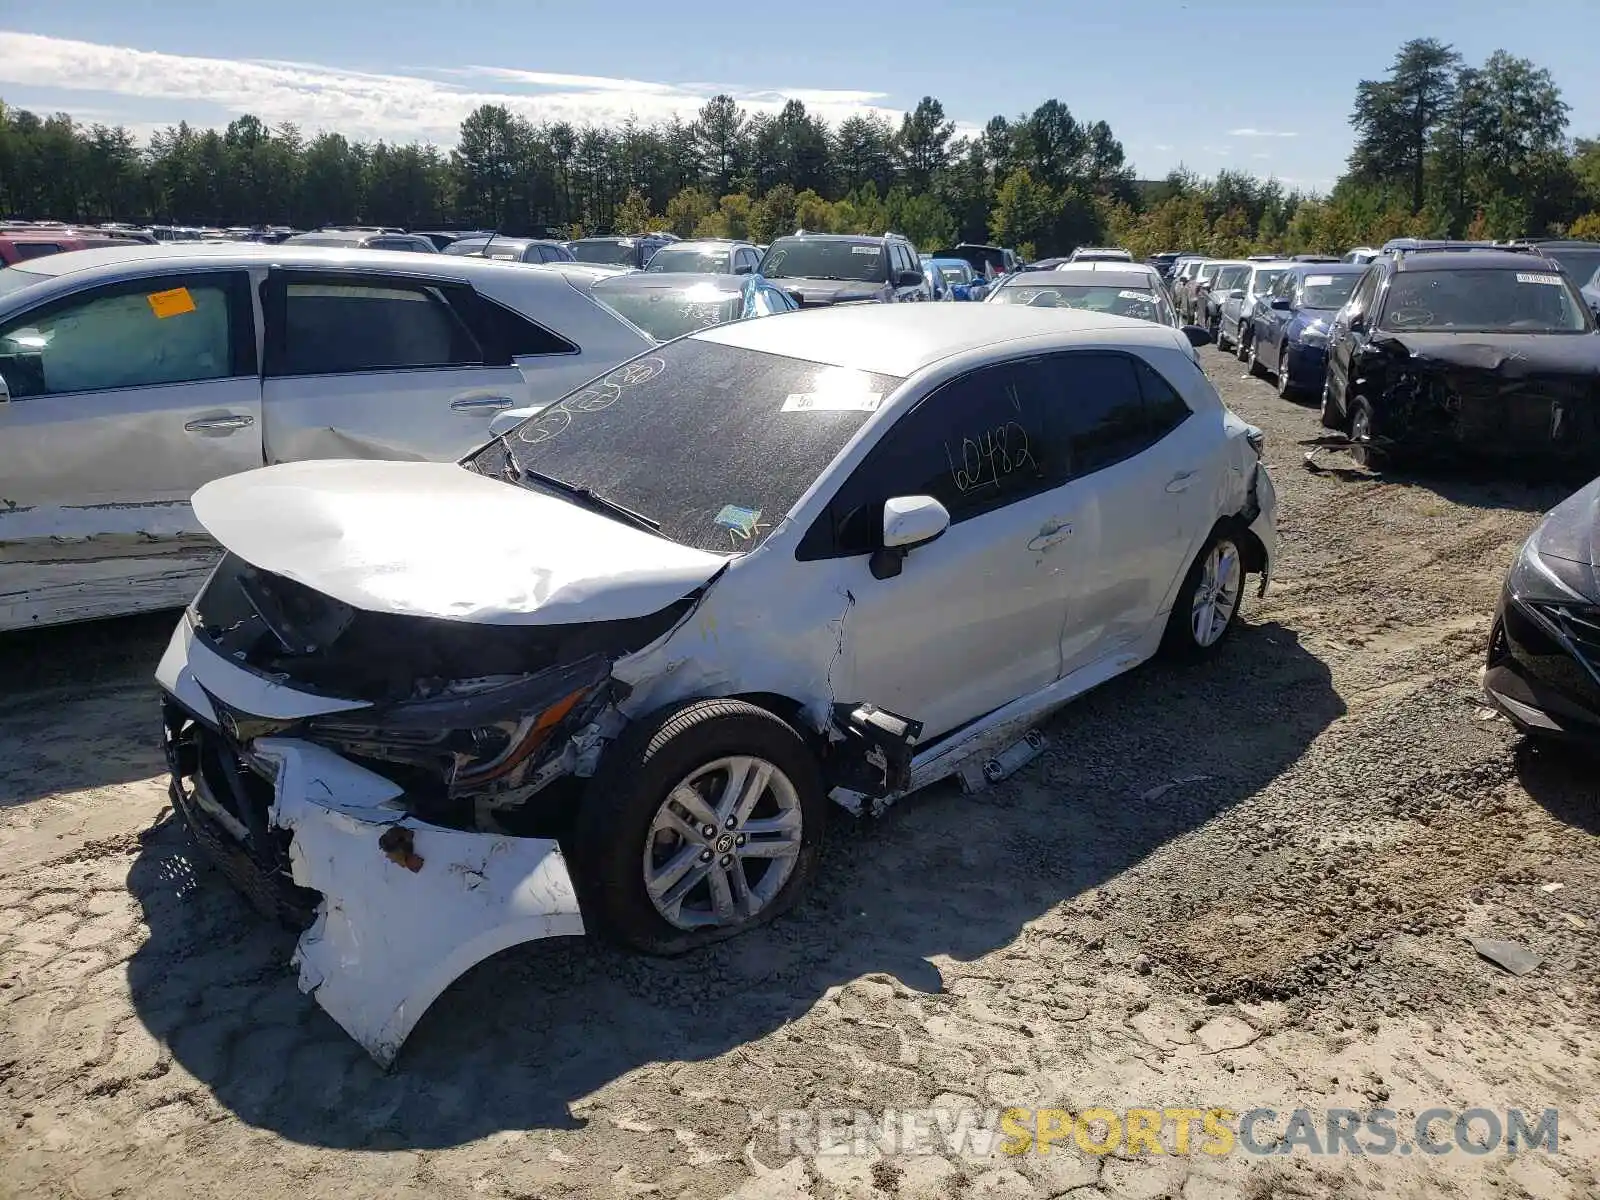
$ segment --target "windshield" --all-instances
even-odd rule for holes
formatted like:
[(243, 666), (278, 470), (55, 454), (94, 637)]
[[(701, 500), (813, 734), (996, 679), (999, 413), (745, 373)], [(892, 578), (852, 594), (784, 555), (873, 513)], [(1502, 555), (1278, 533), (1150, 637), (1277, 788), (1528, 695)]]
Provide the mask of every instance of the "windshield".
[(1266, 271), (1258, 270), (1254, 273), (1249, 289), (1255, 295), (1264, 295), (1272, 289), (1278, 281), (1287, 273), (1286, 268)]
[(1048, 284), (1017, 283), (1002, 286), (989, 297), (991, 303), (1081, 309), (1167, 324), (1165, 306), (1152, 290), (1100, 284), (1046, 283)]
[(760, 265), (760, 273), (768, 278), (809, 278), (876, 283), (885, 283), (888, 277), (884, 248), (880, 243), (868, 241), (856, 242), (827, 239), (781, 239), (770, 246)]
[(658, 341), (667, 341), (694, 331), (739, 319), (742, 314), (742, 295), (703, 285), (686, 288), (669, 287), (621, 290), (593, 289), (590, 294), (597, 301)]
[(1223, 291), (1243, 286), (1250, 273), (1250, 268), (1246, 266), (1223, 267), (1217, 272), (1216, 283), (1216, 290)]
[(630, 266), (635, 265), (635, 244), (615, 239), (596, 239), (573, 242), (568, 247), (577, 261), (596, 264)]
[[(515, 427), (507, 436), (518, 466), (585, 488), (659, 522), (661, 534), (680, 543), (726, 554), (753, 550), (776, 527), (900, 379), (689, 338), (637, 357)], [(488, 476), (502, 473), (506, 453), (497, 440), (474, 453), (467, 463)]]
[(1587, 311), (1574, 287), (1562, 274), (1553, 271), (1492, 269), (1401, 272), (1392, 277), (1380, 326), (1393, 331), (1443, 331), (1581, 333), (1590, 328)]
[(964, 284), (970, 281), (972, 277), (970, 269), (964, 265), (948, 265), (936, 267), (946, 281), (953, 284)]
[(1582, 286), (1592, 279), (1600, 269), (1600, 245), (1592, 247), (1583, 247), (1538, 249), (1543, 257), (1557, 262), (1574, 281)]
[(50, 276), (13, 267), (0, 268), (0, 297), (44, 281)]
[(1300, 307), (1322, 309), (1335, 309), (1343, 306), (1362, 276), (1358, 272), (1340, 275), (1318, 274), (1307, 275), (1301, 285), (1300, 298)]
[(679, 247), (667, 247), (657, 252), (651, 259), (646, 269), (651, 272), (723, 273), (727, 271), (731, 251), (725, 248), (719, 249)]

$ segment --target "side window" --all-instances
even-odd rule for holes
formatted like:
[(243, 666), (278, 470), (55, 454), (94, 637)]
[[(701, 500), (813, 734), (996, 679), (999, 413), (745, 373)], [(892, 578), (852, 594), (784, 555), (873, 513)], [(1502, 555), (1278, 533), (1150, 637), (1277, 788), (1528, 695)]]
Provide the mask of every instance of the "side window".
[(14, 399), (45, 395), (206, 381), (255, 373), (255, 337), (246, 275), (231, 272), (141, 280), (101, 287), (21, 314), (0, 326), (0, 370)]
[(14, 250), (18, 261), (42, 257), (61, 252), (62, 248), (59, 244), (51, 243), (40, 243), (20, 242), (14, 244)]
[(985, 367), (946, 383), (921, 401), (887, 432), (842, 486), (829, 507), (803, 539), (796, 556), (802, 559), (870, 553), (880, 542), (883, 502), (899, 495), (932, 495), (949, 509), (952, 525), (1056, 487), (1065, 475), (1065, 458), (1048, 443), (1046, 404), (1036, 360)]
[(402, 278), (293, 274), (279, 277), (282, 285), (269, 304), (268, 375), (295, 376), (486, 364), (491, 361), (464, 319), (460, 308), (476, 299), (470, 288)]
[(1375, 267), (1369, 267), (1359, 282), (1350, 299), (1347, 315), (1350, 319), (1367, 316), (1371, 311), (1381, 278), (1381, 271)]
[[(1132, 356), (1112, 352), (1084, 351), (1051, 355), (1046, 362), (1050, 377), (1052, 433), (1055, 439), (1064, 440), (1069, 448), (1071, 477), (1081, 477), (1129, 458), (1152, 445), (1188, 415), (1187, 406), (1159, 376), (1142, 377), (1138, 368), (1147, 366)], [(1173, 401), (1184, 410), (1180, 415), (1173, 407)]]

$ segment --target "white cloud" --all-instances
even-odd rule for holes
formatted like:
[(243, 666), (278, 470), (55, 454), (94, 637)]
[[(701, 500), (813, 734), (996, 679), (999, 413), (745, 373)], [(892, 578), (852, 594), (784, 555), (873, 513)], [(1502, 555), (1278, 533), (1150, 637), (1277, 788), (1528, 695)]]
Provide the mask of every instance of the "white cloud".
[[(693, 116), (709, 97), (725, 91), (750, 112), (777, 112), (788, 99), (800, 99), (811, 113), (834, 123), (852, 115), (877, 113), (897, 123), (903, 111), (882, 105), (884, 92), (795, 88), (757, 89), (702, 83), (667, 83), (476, 66), (402, 74), (361, 72), (303, 62), (241, 61), (171, 54), (0, 30), (0, 84), (99, 93), (78, 111), (112, 123), (103, 94), (133, 98), (160, 109), (157, 121), (141, 112), (140, 132), (181, 119), (211, 125), (218, 106), (231, 116), (251, 112), (269, 124), (293, 121), (308, 133), (326, 129), (359, 138), (454, 143), (461, 120), (480, 104), (500, 104), (531, 119), (614, 126), (631, 117), (647, 122)], [(960, 133), (975, 133), (979, 127), (960, 124)]]
[(1159, 152), (1170, 152), (1175, 148), (1171, 145), (1167, 144), (1154, 144), (1153, 149)]
[(1279, 131), (1263, 130), (1248, 127), (1235, 129), (1229, 131), (1230, 136), (1257, 138), (1294, 138), (1299, 136), (1298, 132), (1288, 131)]

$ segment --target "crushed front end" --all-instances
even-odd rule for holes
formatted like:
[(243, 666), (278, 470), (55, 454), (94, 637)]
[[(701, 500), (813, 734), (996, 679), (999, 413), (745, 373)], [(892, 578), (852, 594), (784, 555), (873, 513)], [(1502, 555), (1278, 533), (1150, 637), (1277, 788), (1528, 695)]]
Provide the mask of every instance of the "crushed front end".
[(1381, 448), (1410, 457), (1462, 461), (1533, 461), (1563, 463), (1590, 470), (1600, 466), (1600, 348), (1591, 335), (1556, 354), (1547, 346), (1525, 346), (1508, 337), (1499, 343), (1470, 342), (1461, 334), (1456, 345), (1439, 346), (1440, 334), (1425, 339), (1393, 337), (1374, 342), (1358, 363), (1357, 390), (1373, 404), (1373, 442)]
[(388, 1065), (423, 1011), (460, 974), (489, 955), (525, 940), (584, 932), (576, 895), (559, 842), (603, 744), (622, 725), (611, 664), (672, 629), (693, 604), (690, 597), (638, 619), (548, 625), (490, 625), (361, 610), (229, 554), (181, 621), (158, 668), (172, 803), (224, 874), (260, 909), (303, 930), (296, 952), (301, 984), (381, 1064)]

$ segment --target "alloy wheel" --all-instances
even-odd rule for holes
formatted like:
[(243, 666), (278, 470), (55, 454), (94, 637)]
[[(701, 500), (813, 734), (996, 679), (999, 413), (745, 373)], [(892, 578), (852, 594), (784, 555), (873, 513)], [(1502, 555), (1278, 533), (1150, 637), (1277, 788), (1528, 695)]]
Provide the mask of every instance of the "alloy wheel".
[(1207, 648), (1215, 644), (1226, 631), (1239, 601), (1243, 579), (1239, 549), (1229, 538), (1219, 538), (1208, 552), (1191, 602), (1191, 629), (1197, 647)]
[(651, 823), (643, 851), (643, 871), (647, 894), (660, 916), (679, 929), (742, 925), (752, 920), (774, 901), (795, 868), (802, 845), (803, 817), (798, 794), (792, 782), (774, 763), (759, 757), (739, 756), (717, 759), (698, 768), (669, 791)]

